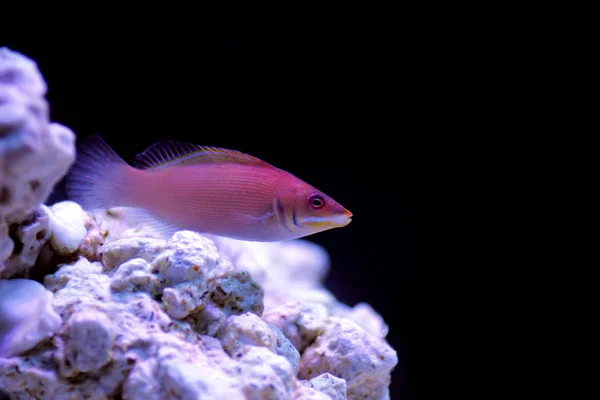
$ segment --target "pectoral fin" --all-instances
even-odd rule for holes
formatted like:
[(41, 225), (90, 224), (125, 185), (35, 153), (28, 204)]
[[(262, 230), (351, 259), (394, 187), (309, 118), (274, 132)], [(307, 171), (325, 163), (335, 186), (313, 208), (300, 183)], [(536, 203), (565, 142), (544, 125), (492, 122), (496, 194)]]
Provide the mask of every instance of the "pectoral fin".
[(238, 211), (234, 211), (234, 214), (240, 218), (240, 220), (244, 220), (246, 222), (250, 221), (259, 222), (263, 224), (265, 224), (270, 218), (274, 217), (275, 213), (273, 209), (269, 208), (266, 212), (261, 215), (256, 216), (243, 213)]

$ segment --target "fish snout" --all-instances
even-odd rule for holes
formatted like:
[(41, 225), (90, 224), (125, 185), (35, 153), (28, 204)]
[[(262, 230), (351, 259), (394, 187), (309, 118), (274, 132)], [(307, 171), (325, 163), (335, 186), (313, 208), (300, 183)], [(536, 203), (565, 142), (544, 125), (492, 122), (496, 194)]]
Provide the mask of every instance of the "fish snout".
[(340, 227), (343, 227), (349, 225), (352, 220), (353, 215), (350, 211), (345, 209), (341, 214), (336, 215), (335, 220), (336, 224)]

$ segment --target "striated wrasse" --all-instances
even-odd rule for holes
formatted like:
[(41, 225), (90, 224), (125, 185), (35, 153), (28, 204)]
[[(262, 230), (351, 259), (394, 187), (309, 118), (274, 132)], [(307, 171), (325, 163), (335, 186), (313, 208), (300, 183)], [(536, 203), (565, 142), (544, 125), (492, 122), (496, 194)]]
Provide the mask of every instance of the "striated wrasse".
[(292, 174), (250, 155), (238, 151), (171, 141), (158, 142), (136, 156), (132, 166), (128, 164), (98, 136), (91, 136), (78, 148), (77, 159), (66, 179), (67, 196), (85, 209), (105, 209), (115, 207), (127, 207), (126, 215), (135, 222), (147, 224), (159, 233), (171, 234), (178, 230), (191, 230), (206, 234), (250, 241), (283, 241), (307, 236), (319, 232), (348, 225), (353, 214), (330, 197)]

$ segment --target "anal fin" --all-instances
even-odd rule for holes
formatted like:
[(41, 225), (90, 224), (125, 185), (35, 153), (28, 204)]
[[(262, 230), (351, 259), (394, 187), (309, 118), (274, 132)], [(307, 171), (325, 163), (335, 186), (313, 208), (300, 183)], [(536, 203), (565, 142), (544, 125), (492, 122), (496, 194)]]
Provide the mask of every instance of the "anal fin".
[(173, 224), (172, 224), (156, 216), (147, 210), (142, 208), (124, 208), (124, 213), (127, 223), (132, 227), (138, 227), (136, 228), (146, 227), (165, 239), (169, 239), (174, 233), (186, 229)]

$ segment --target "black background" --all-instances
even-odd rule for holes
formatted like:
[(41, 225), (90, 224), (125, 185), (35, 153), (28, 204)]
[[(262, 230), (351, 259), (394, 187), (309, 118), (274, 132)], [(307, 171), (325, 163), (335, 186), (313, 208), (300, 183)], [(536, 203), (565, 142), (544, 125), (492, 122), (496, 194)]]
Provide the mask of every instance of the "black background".
[[(533, 74), (530, 64), (534, 50), (530, 36), (515, 34), (515, 23), (481, 17), (454, 22), (439, 14), (434, 21), (426, 13), (416, 22), (410, 18), (334, 19), (319, 22), (296, 20), (265, 24), (220, 23), (201, 28), (172, 19), (172, 29), (163, 24), (115, 32), (109, 20), (60, 36), (38, 35), (31, 39), (15, 34), (0, 38), (0, 43), (35, 59), (47, 82), (52, 120), (72, 128), (79, 138), (98, 133), (127, 160), (155, 141), (168, 138), (245, 151), (291, 172), (335, 198), (355, 214), (351, 225), (307, 238), (326, 247), (333, 263), (325, 285), (342, 301), (350, 305), (367, 301), (390, 325), (389, 342), (398, 352), (399, 362), (392, 376), (392, 399), (434, 398), (438, 395), (464, 395), (470, 392), (488, 399), (516, 378), (506, 365), (513, 362), (512, 341), (520, 330), (514, 300), (528, 234), (524, 193), (527, 186), (525, 140)], [(49, 202), (63, 199), (60, 185)]]

